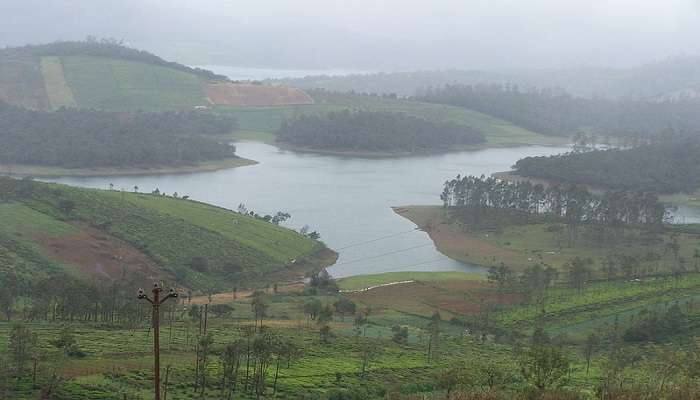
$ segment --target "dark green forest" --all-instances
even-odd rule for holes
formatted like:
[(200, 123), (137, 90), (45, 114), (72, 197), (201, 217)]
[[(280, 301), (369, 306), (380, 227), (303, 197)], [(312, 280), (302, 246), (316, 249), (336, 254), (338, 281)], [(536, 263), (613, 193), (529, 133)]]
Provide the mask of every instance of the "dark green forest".
[(398, 113), (374, 112), (360, 111), (356, 112), (343, 111), (329, 113), (323, 116), (303, 116), (284, 123), (279, 131), (278, 140), (291, 145), (326, 150), (393, 151), (415, 152), (450, 149), (455, 146), (475, 145), (485, 142), (484, 135), (475, 129), (451, 123), (435, 122)]
[(586, 152), (574, 152), (548, 157), (529, 157), (519, 160), (514, 167), (518, 175), (571, 184), (582, 184), (626, 190), (640, 190), (658, 193), (671, 193), (684, 192), (691, 193), (700, 187), (700, 139), (694, 138), (650, 144), (628, 149), (597, 150)]
[(209, 80), (226, 81), (230, 80), (225, 76), (216, 74), (205, 69), (189, 67), (180, 63), (167, 61), (149, 52), (135, 49), (125, 46), (122, 42), (114, 39), (104, 39), (98, 40), (90, 36), (86, 41), (59, 41), (48, 44), (36, 45), (30, 45), (14, 48), (0, 49), (0, 58), (26, 55), (39, 56), (70, 56), (79, 55), (120, 59), (156, 65), (194, 74)]
[(27, 110), (0, 102), (0, 141), (4, 144), (0, 149), (0, 164), (24, 164), (72, 168), (91, 167), (143, 167), (190, 164), (208, 160), (222, 159), (235, 156), (231, 145), (220, 143), (206, 135), (227, 134), (238, 127), (235, 119), (198, 112), (118, 113), (89, 110), (62, 109), (51, 113)]
[(522, 90), (518, 86), (493, 84), (489, 85), (447, 85), (443, 87), (428, 89), (416, 99), (423, 101), (464, 107), (503, 119), (517, 125), (539, 133), (556, 136), (574, 136), (583, 133), (596, 135), (600, 137), (623, 137), (645, 140), (665, 130), (686, 131), (697, 131), (700, 127), (700, 98), (680, 98), (669, 100), (614, 100), (603, 98), (591, 98), (575, 97), (561, 91), (552, 89), (534, 89)]

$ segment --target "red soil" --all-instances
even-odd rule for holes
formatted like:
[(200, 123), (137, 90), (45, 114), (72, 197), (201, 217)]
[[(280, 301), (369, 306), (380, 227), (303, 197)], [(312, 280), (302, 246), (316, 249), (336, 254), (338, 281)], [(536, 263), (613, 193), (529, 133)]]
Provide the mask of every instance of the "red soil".
[(308, 94), (301, 90), (296, 88), (281, 86), (229, 83), (208, 83), (206, 87), (207, 96), (211, 103), (218, 105), (241, 106), (273, 106), (313, 104), (313, 100)]
[(75, 223), (72, 224), (81, 230), (79, 234), (62, 237), (42, 238), (38, 239), (46, 248), (51, 258), (71, 265), (77, 268), (81, 275), (98, 280), (106, 279), (111, 280), (118, 279), (124, 275), (141, 274), (146, 278), (162, 278), (168, 276), (160, 268), (144, 254), (128, 243), (107, 234), (99, 230), (84, 224)]

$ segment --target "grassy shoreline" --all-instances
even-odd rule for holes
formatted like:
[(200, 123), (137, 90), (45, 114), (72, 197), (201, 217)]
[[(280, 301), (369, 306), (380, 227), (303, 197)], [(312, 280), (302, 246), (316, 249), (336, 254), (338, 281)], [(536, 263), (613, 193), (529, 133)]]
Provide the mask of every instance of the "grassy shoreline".
[[(450, 212), (441, 206), (404, 206), (393, 208), (394, 212), (414, 223), (428, 234), (439, 252), (452, 259), (485, 267), (497, 266), (503, 263), (516, 270), (522, 270), (536, 263), (550, 265), (556, 268), (562, 268), (568, 260), (576, 257), (593, 259), (598, 262), (613, 250), (619, 254), (642, 256), (655, 249), (665, 257), (659, 263), (673, 263), (663, 249), (663, 244), (670, 239), (671, 231), (664, 232), (663, 241), (654, 248), (641, 242), (620, 244), (615, 247), (603, 247), (590, 243), (582, 243), (575, 247), (559, 246), (554, 235), (546, 230), (547, 224), (536, 223), (524, 225), (504, 226), (500, 232), (488, 231), (466, 231), (463, 226), (452, 221), (446, 213)], [(689, 233), (682, 233), (677, 239), (681, 245), (682, 250), (680, 256), (691, 261), (697, 241), (696, 235)]]
[(84, 168), (67, 168), (32, 165), (0, 165), (0, 174), (4, 175), (20, 177), (40, 177), (44, 178), (63, 177), (82, 177), (115, 176), (155, 175), (188, 173), (207, 172), (240, 167), (257, 164), (257, 161), (239, 157), (220, 160), (207, 161), (194, 165), (168, 166), (149, 168), (116, 168), (112, 167)]

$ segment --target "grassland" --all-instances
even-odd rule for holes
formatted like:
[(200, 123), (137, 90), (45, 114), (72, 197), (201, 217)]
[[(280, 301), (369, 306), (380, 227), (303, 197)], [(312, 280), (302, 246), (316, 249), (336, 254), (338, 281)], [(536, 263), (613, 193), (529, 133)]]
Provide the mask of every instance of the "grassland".
[(205, 96), (200, 78), (188, 73), (159, 66), (123, 60), (86, 56), (61, 57), (66, 80), (73, 91), (77, 102), (82, 107), (115, 110), (130, 110), (139, 109), (150, 111), (177, 108), (190, 108), (200, 105), (206, 105)]
[(76, 102), (72, 92), (65, 79), (62, 62), (59, 57), (41, 57), (41, 70), (49, 103), (52, 109), (58, 109), (62, 107), (76, 107)]
[(41, 67), (39, 58), (31, 56), (23, 56), (15, 55), (11, 56), (0, 57), (0, 101), (3, 101), (29, 108), (44, 110), (50, 109), (49, 103), (44, 85)]
[[(646, 266), (652, 271), (660, 271), (667, 270), (669, 265), (674, 263), (666, 246), (671, 240), (672, 230), (665, 231), (655, 243), (651, 244), (638, 239), (639, 231), (632, 228), (623, 234), (628, 240), (618, 237), (621, 243), (617, 246), (593, 243), (583, 239), (574, 247), (565, 246), (566, 240), (555, 233), (548, 231), (549, 224), (539, 223), (505, 226), (501, 231), (471, 231), (453, 222), (449, 215), (449, 211), (439, 206), (410, 206), (395, 208), (396, 213), (425, 228), (440, 252), (453, 259), (483, 266), (497, 266), (503, 263), (517, 269), (523, 269), (536, 263), (540, 263), (560, 268), (573, 257), (589, 258), (599, 261), (609, 254), (644, 256), (652, 252), (663, 255), (662, 259)], [(700, 237), (694, 233), (680, 233), (676, 239), (680, 247), (679, 257), (689, 260), (693, 260), (694, 251), (700, 246)]]
[[(13, 245), (31, 250), (32, 256), (23, 261), (23, 265), (37, 265), (35, 270), (43, 265), (70, 265), (74, 271), (90, 274), (94, 265), (96, 275), (119, 271), (118, 255), (128, 254), (141, 271), (179, 280), (182, 285), (197, 289), (226, 287), (229, 282), (236, 280), (239, 285), (269, 282), (266, 277), (287, 270), (301, 276), (310, 269), (323, 267), (317, 263), (318, 254), (326, 248), (319, 242), (311, 240), (295, 232), (260, 220), (206, 204), (167, 196), (72, 188), (67, 186), (6, 179), (1, 182), (9, 203), (3, 203), (0, 211), (5, 226), (0, 232), (10, 243), (6, 248), (11, 249)], [(191, 263), (194, 258), (204, 258), (207, 264), (194, 268)], [(21, 268), (16, 268), (18, 273), (24, 273)], [(299, 265), (292, 265), (295, 258)]]

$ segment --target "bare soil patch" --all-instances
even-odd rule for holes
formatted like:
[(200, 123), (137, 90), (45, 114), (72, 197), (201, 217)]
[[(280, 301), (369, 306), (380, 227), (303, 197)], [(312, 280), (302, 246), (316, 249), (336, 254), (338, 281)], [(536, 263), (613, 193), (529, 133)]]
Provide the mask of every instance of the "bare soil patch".
[(463, 228), (455, 224), (451, 224), (445, 221), (443, 208), (438, 206), (412, 206), (408, 207), (395, 207), (394, 212), (410, 220), (427, 233), (433, 241), (440, 252), (450, 258), (479, 265), (488, 266), (503, 262), (508, 265), (519, 266), (523, 263), (523, 256), (518, 252), (492, 244), (482, 239), (476, 234), (465, 232)]
[(210, 83), (206, 85), (206, 94), (211, 103), (215, 105), (242, 106), (274, 106), (314, 104), (313, 99), (306, 93), (300, 89), (283, 86), (260, 85), (250, 84), (228, 83), (218, 83)]
[(157, 279), (169, 277), (164, 271), (147, 256), (128, 243), (85, 224), (75, 222), (71, 224), (81, 230), (80, 234), (70, 236), (38, 238), (40, 243), (45, 247), (50, 257), (58, 261), (66, 263), (76, 267), (80, 274), (90, 279), (101, 280), (115, 280), (125, 275), (140, 274), (149, 279)]

